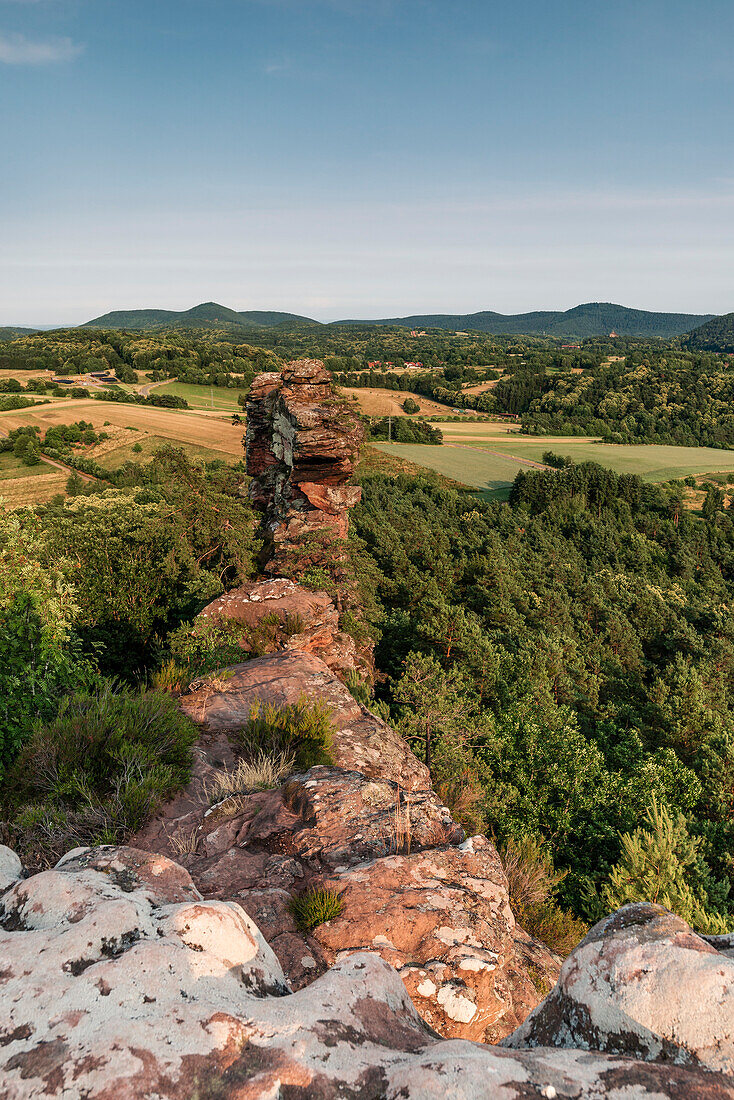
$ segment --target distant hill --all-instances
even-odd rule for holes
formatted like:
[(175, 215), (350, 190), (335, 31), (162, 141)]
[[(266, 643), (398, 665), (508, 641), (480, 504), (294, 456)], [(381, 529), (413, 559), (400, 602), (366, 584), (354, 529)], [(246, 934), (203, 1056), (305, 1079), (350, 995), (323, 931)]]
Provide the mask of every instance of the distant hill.
[[(513, 315), (484, 311), (471, 314), (429, 314), (374, 320), (349, 320), (333, 322), (333, 326), (382, 326), (469, 331), (500, 335), (544, 335), (561, 338), (582, 338), (608, 335), (613, 332), (620, 336), (669, 338), (681, 335), (713, 319), (714, 315), (697, 315), (649, 312), (607, 303), (589, 303), (564, 311), (538, 311)], [(147, 331), (199, 329), (205, 328), (256, 334), (258, 330), (299, 326), (322, 326), (317, 321), (294, 313), (271, 311), (238, 311), (209, 301), (184, 311), (145, 309), (109, 312), (79, 327)]]
[(715, 317), (690, 332), (683, 342), (690, 350), (707, 351), (734, 352), (734, 312), (724, 315)]
[(120, 329), (134, 331), (149, 331), (174, 328), (234, 327), (252, 330), (274, 327), (285, 324), (318, 324), (309, 318), (287, 312), (265, 311), (249, 311), (239, 312), (216, 303), (207, 302), (184, 311), (176, 311), (156, 309), (144, 309), (109, 312), (86, 323), (80, 327), (91, 328)]
[(587, 303), (565, 311), (536, 311), (522, 314), (508, 315), (487, 311), (461, 315), (438, 314), (418, 315), (367, 322), (346, 321), (341, 324), (365, 323), (413, 328), (425, 328), (483, 332), (499, 335), (540, 335), (581, 338), (608, 335), (613, 332), (620, 336), (671, 338), (687, 332), (695, 326), (710, 320), (712, 315), (697, 315), (651, 312), (629, 308), (610, 303)]
[(0, 342), (7, 342), (15, 339), (19, 337), (31, 334), (38, 330), (30, 328), (8, 327), (0, 327)]

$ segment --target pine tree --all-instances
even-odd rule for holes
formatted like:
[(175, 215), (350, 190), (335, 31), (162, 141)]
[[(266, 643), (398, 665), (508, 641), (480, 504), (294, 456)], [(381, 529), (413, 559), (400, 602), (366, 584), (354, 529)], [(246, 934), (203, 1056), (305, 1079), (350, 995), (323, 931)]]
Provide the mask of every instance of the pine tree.
[(719, 917), (706, 914), (703, 900), (688, 881), (698, 862), (702, 839), (689, 835), (685, 817), (658, 803), (654, 795), (645, 817), (647, 828), (643, 826), (621, 836), (622, 858), (611, 872), (608, 883), (600, 891), (600, 900), (608, 912), (630, 902), (650, 902), (658, 904), (675, 913), (701, 932), (725, 931), (725, 922)]

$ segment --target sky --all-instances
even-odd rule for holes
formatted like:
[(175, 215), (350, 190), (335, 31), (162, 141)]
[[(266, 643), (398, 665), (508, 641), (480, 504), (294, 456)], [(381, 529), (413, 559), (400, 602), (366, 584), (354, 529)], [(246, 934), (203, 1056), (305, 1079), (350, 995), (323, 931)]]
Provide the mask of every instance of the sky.
[(734, 5), (728, 0), (618, 0), (608, 4), (575, 0), (109, 0), (0, 0), (0, 324), (75, 324), (112, 309), (152, 307), (182, 309), (210, 299), (237, 309), (283, 309), (326, 320), (396, 316), (412, 313), (565, 309), (581, 302), (609, 301), (652, 310), (715, 313), (734, 311), (734, 64)]

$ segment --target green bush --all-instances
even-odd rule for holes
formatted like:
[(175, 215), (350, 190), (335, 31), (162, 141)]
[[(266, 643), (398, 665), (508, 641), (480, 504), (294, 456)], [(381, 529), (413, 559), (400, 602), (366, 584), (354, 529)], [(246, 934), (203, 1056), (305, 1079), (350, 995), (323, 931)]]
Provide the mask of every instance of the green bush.
[(336, 891), (324, 889), (312, 889), (303, 894), (292, 897), (289, 908), (297, 926), (304, 933), (308, 933), (314, 928), (340, 915), (343, 909), (343, 903)]
[(141, 828), (152, 813), (189, 780), (192, 760), (191, 748), (197, 737), (196, 728), (165, 693), (150, 691), (141, 694), (102, 680), (90, 694), (76, 694), (65, 699), (56, 718), (45, 725), (39, 725), (6, 777), (6, 806), (11, 837), (29, 865), (54, 862), (68, 849), (77, 845), (123, 842), (129, 834)]
[(268, 704), (257, 704), (251, 709), (249, 721), (240, 736), (243, 754), (251, 760), (260, 752), (272, 753), (283, 753), (294, 757), (296, 770), (306, 770), (317, 765), (333, 765), (334, 761), (332, 748), (333, 732), (328, 705), (320, 701), (310, 702), (304, 695), (294, 704), (278, 707)]

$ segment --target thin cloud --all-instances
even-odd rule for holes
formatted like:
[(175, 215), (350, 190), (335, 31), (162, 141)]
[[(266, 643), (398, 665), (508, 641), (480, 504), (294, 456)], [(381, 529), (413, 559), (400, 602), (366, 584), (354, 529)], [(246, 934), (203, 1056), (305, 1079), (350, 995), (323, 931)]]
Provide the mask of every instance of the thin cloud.
[[(32, 40), (21, 34), (12, 34), (8, 35), (0, 33), (0, 63), (11, 65), (43, 65), (71, 61), (79, 56), (85, 48), (80, 44), (74, 43), (70, 38), (65, 37), (42, 40)], [(12, 2), (31, 2), (31, 0), (12, 0)]]

